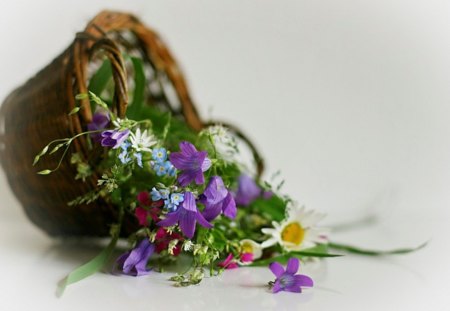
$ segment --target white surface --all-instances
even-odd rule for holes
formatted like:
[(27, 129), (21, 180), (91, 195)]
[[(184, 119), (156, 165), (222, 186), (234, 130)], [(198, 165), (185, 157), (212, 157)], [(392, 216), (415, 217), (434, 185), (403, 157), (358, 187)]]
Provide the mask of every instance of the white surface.
[(23, 82), (61, 52), (97, 11), (106, 7), (136, 12), (150, 25), (159, 30), (178, 58), (189, 80), (193, 95), (203, 115), (230, 120), (239, 125), (257, 142), (267, 159), (270, 171), (281, 169), (286, 181), (285, 191), (309, 207), (329, 213), (327, 225), (357, 219), (372, 214), (379, 216), (378, 225), (336, 234), (334, 240), (370, 247), (385, 248), (416, 245), (431, 238), (431, 243), (426, 249), (411, 255), (379, 259), (351, 256), (328, 260), (319, 265), (306, 265), (303, 270), (316, 279), (316, 288), (301, 295), (282, 293), (274, 296), (262, 288), (273, 276), (266, 270), (242, 269), (225, 273), (221, 278), (209, 279), (199, 286), (185, 289), (172, 289), (166, 275), (153, 274), (144, 278), (114, 277), (102, 273), (69, 288), (61, 300), (54, 297), (56, 282), (72, 269), (96, 253), (95, 249), (57, 244), (29, 224), (7, 187), (3, 177), (0, 182), (0, 310), (101, 310), (211, 310), (245, 309), (310, 310), (447, 310), (450, 302), (448, 286), (450, 254), (448, 245), (450, 210), (450, 21), (450, 3), (444, 0), (314, 1), (297, 0), (287, 1), (242, 0), (238, 1), (2, 1), (0, 5), (0, 26), (3, 47), (0, 56), (0, 99), (4, 98), (12, 88)]

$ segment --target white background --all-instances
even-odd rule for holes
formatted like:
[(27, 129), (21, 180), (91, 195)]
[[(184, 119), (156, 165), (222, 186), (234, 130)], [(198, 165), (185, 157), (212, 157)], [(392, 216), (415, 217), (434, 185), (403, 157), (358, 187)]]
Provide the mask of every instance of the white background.
[(316, 279), (316, 288), (301, 295), (285, 293), (273, 295), (264, 290), (264, 284), (273, 277), (266, 269), (241, 269), (225, 273), (221, 278), (209, 279), (199, 286), (186, 289), (172, 289), (166, 275), (153, 274), (144, 278), (119, 278), (101, 273), (70, 288), (61, 300), (54, 297), (56, 282), (72, 269), (95, 254), (99, 250), (52, 240), (28, 222), (1, 175), (0, 186), (0, 310), (90, 310), (108, 308), (112, 310), (226, 310), (231, 309), (262, 310), (449, 310), (448, 287), (450, 254), (448, 245), (450, 205), (450, 2), (442, 0), (379, 0), (375, 1), (317, 0), (269, 1), (264, 0), (178, 1), (0, 1), (0, 100), (48, 63), (69, 45), (74, 36), (100, 9), (109, 8), (133, 12), (161, 33), (181, 64), (202, 115), (231, 121), (245, 130), (259, 146), (269, 163), (269, 173), (280, 169), (286, 181), (284, 190), (306, 206), (328, 213), (326, 226), (376, 215), (376, 224), (332, 235), (333, 240), (380, 249), (416, 245), (430, 239), (428, 248), (410, 255), (385, 258), (345, 257), (305, 266), (303, 271)]

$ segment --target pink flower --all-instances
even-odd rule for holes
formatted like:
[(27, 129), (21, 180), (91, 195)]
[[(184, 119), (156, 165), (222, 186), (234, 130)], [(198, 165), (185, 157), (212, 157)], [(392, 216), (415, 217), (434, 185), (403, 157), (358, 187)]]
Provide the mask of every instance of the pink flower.
[(153, 221), (156, 222), (160, 220), (159, 215), (161, 211), (161, 208), (164, 204), (163, 200), (153, 201), (150, 198), (149, 192), (144, 191), (137, 194), (137, 199), (140, 205), (140, 206), (135, 209), (135, 215), (138, 220), (140, 226), (149, 226), (149, 215)]
[(233, 255), (231, 252), (224, 261), (218, 263), (218, 266), (227, 269), (234, 269), (239, 267), (236, 261), (234, 260)]
[(245, 264), (248, 264), (253, 262), (254, 261), (254, 257), (253, 253), (242, 253), (240, 257), (241, 262)]

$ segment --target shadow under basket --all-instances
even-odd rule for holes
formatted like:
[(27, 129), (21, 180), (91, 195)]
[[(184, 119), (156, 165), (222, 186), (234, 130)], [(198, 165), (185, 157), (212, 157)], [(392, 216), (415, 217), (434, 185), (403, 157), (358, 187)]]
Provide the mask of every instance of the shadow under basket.
[[(109, 59), (114, 85), (113, 107), (115, 112), (121, 119), (125, 116), (128, 100), (128, 89), (127, 68), (122, 55), (124, 51), (138, 55), (145, 64), (149, 81), (154, 87), (148, 88), (145, 102), (171, 111), (174, 116), (181, 118), (196, 132), (216, 122), (202, 122), (190, 98), (185, 81), (177, 64), (166, 46), (155, 32), (145, 26), (135, 17), (129, 14), (105, 11), (100, 13), (89, 23), (84, 31), (77, 34), (72, 44), (51, 63), (23, 85), (12, 92), (6, 99), (0, 108), (0, 160), (10, 186), (31, 221), (52, 236), (108, 236), (110, 225), (118, 221), (118, 209), (101, 199), (90, 205), (69, 206), (67, 202), (94, 189), (98, 178), (95, 174), (85, 182), (75, 180), (76, 170), (68, 157), (64, 158), (59, 169), (50, 175), (42, 176), (36, 173), (42, 169), (56, 167), (59, 161), (56, 157), (44, 157), (36, 166), (32, 165), (33, 160), (46, 144), (53, 140), (73, 136), (86, 130), (86, 124), (92, 121), (92, 111), (88, 100), (75, 101), (75, 95), (87, 92), (91, 68), (104, 59)], [(88, 160), (92, 167), (101, 160), (103, 153), (100, 147), (91, 149), (86, 139), (82, 137), (74, 141), (71, 151), (81, 153)], [(258, 176), (263, 171), (263, 162), (253, 144), (235, 127), (220, 122), (248, 145), (255, 159)], [(124, 220), (121, 235), (126, 236), (138, 229), (138, 224), (133, 215), (127, 215)], [(80, 113), (68, 116), (69, 114), (79, 104), (81, 108)]]

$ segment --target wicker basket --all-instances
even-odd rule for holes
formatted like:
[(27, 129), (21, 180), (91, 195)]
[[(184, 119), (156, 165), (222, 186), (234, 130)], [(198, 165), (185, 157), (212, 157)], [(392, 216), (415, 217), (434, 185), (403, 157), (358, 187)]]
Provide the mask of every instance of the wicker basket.
[[(3, 103), (0, 110), (0, 159), (9, 183), (14, 193), (23, 206), (30, 220), (49, 234), (55, 236), (105, 236), (109, 234), (109, 226), (117, 220), (117, 209), (103, 201), (96, 204), (68, 207), (67, 202), (91, 190), (96, 184), (96, 176), (87, 182), (74, 181), (75, 169), (66, 157), (59, 170), (49, 176), (40, 176), (35, 173), (42, 168), (55, 167), (57, 163), (55, 157), (46, 157), (35, 167), (31, 166), (34, 156), (51, 140), (72, 136), (85, 130), (85, 125), (92, 120), (92, 112), (88, 100), (82, 101), (80, 114), (68, 116), (68, 112), (75, 107), (75, 94), (87, 92), (88, 67), (96, 58), (106, 57), (110, 60), (114, 83), (114, 106), (119, 117), (125, 116), (127, 104), (127, 75), (121, 51), (125, 49), (131, 49), (140, 54), (146, 65), (151, 70), (161, 89), (149, 93), (149, 102), (164, 105), (176, 115), (182, 117), (193, 130), (199, 130), (212, 122), (202, 122), (190, 98), (185, 81), (178, 66), (167, 48), (156, 33), (145, 26), (134, 16), (122, 13), (104, 11), (97, 15), (87, 26), (84, 32), (78, 33), (73, 43), (56, 59), (33, 78), (11, 93)], [(81, 152), (92, 163), (101, 159), (102, 154), (101, 150), (88, 151), (87, 141), (82, 138), (76, 140), (73, 151)], [(258, 165), (258, 174), (262, 172), (262, 161), (253, 145), (244, 135), (235, 128), (227, 125), (250, 146)], [(137, 222), (130, 215), (125, 221), (121, 235), (125, 236), (137, 229)], [(134, 41), (121, 40), (125, 34), (132, 34)], [(167, 95), (167, 88), (175, 92), (176, 98)]]

